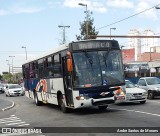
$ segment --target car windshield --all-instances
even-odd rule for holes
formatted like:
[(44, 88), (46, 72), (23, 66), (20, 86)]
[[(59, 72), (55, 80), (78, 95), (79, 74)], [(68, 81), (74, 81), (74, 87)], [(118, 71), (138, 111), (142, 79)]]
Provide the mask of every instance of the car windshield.
[(126, 88), (135, 88), (135, 86), (132, 82), (128, 81), (125, 81)]
[(120, 84), (123, 83), (123, 71), (122, 67), (121, 54), (120, 50), (113, 50), (109, 51), (101, 51), (85, 52), (73, 53), (74, 67), (75, 72), (74, 75), (74, 87), (84, 87), (88, 84), (92, 86), (112, 85)]
[(9, 85), (9, 89), (21, 88), (21, 86), (19, 85)]
[(160, 84), (160, 79), (158, 78), (149, 78), (147, 79), (146, 80), (147, 84), (150, 85)]

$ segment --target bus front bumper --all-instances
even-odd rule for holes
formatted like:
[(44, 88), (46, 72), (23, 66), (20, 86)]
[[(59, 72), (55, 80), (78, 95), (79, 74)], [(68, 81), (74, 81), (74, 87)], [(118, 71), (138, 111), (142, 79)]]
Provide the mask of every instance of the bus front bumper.
[(89, 99), (79, 100), (75, 100), (75, 104), (74, 107), (77, 108), (83, 108), (97, 106), (102, 106), (114, 103), (115, 101), (114, 96), (112, 97), (105, 98), (95, 99), (91, 98)]

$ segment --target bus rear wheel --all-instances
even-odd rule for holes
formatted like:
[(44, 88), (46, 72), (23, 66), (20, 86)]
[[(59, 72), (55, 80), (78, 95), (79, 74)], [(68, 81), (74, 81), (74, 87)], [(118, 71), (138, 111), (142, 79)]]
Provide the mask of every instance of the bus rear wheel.
[(38, 106), (42, 105), (42, 102), (38, 100), (38, 97), (36, 92), (35, 91), (34, 97), (36, 105)]
[(65, 102), (63, 101), (65, 101), (62, 94), (61, 95), (59, 98), (59, 103), (61, 110), (63, 113), (67, 113), (68, 112), (68, 108), (65, 106)]

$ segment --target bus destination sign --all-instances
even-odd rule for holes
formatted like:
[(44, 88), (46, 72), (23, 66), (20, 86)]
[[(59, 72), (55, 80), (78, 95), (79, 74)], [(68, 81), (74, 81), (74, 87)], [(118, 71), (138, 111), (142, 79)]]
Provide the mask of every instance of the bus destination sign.
[(95, 49), (100, 49), (111, 48), (112, 46), (111, 42), (107, 41), (88, 41), (90, 42), (86, 42), (72, 43), (71, 47), (72, 45), (72, 50), (80, 50)]

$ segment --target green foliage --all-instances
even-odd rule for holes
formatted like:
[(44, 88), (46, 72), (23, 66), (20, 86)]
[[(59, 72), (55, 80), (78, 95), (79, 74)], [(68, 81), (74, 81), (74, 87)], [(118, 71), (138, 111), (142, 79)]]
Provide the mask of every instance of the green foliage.
[(88, 21), (86, 21), (80, 22), (80, 30), (79, 28), (80, 32), (80, 35), (76, 35), (76, 39), (79, 40), (86, 40), (87, 39), (87, 35), (86, 24), (88, 27), (88, 35), (95, 35), (95, 37), (88, 37), (88, 39), (96, 39), (96, 34), (97, 36), (99, 32), (95, 30), (95, 27), (93, 25), (94, 20), (95, 19), (91, 18), (91, 12), (88, 11), (87, 14)]
[(22, 73), (17, 73), (13, 75), (10, 73), (8, 74), (4, 74), (3, 77), (3, 81), (5, 81), (9, 83), (19, 83), (22, 78)]
[(0, 75), (0, 79), (1, 81), (3, 77), (1, 76), (3, 75)]

